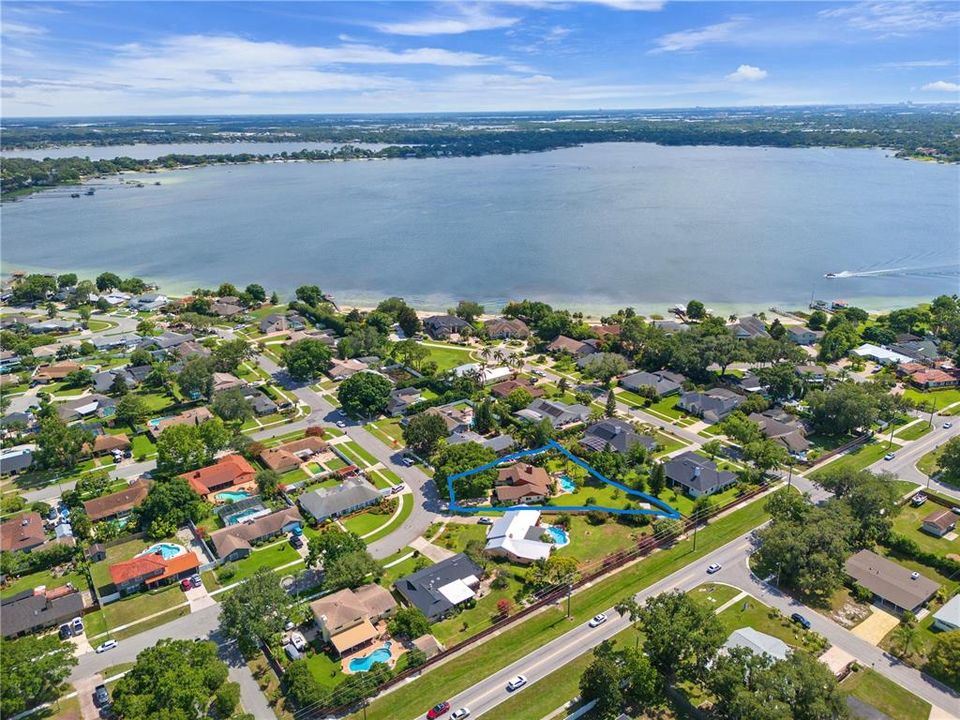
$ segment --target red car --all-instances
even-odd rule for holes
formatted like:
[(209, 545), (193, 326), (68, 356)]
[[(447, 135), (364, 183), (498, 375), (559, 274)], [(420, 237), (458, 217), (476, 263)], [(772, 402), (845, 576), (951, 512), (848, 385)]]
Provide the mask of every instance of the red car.
[(189, 578), (182, 580), (180, 584), (182, 591), (186, 591), (190, 590), (192, 586)]
[(445, 701), (434, 706), (427, 714), (427, 720), (435, 720), (449, 711), (451, 706), (449, 702)]

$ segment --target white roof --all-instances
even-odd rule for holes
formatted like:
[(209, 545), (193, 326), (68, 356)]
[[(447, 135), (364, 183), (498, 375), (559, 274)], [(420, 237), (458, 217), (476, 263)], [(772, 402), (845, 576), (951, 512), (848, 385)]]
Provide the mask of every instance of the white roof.
[(502, 549), (517, 557), (530, 560), (545, 559), (549, 557), (553, 544), (535, 540), (527, 539), (526, 535), (529, 529), (537, 524), (541, 511), (531, 508), (512, 510), (507, 512), (493, 523), (488, 533), (485, 550)]
[(82, 405), (73, 409), (78, 414), (82, 415), (86, 415), (94, 412), (98, 409), (99, 405), (99, 400), (93, 400), (92, 402)]
[(851, 351), (855, 354), (861, 357), (868, 357), (899, 363), (906, 363), (912, 360), (907, 356), (873, 344), (866, 343)]
[(956, 628), (960, 628), (960, 595), (956, 595), (934, 613), (934, 618), (942, 623)]
[[(484, 371), (480, 373), (480, 378), (483, 383), (492, 383), (507, 378), (511, 377), (514, 371), (508, 367), (502, 366), (500, 367), (487, 367)], [(473, 371), (480, 372), (480, 365), (477, 363), (469, 363), (457, 367), (452, 370), (459, 378)]]
[(789, 646), (779, 639), (756, 630), (750, 627), (744, 627), (732, 632), (722, 647), (722, 650), (729, 650), (735, 647), (743, 647), (749, 649), (755, 654), (765, 654), (779, 660), (785, 659), (790, 650)]
[(472, 578), (476, 581), (475, 576), (471, 576), (463, 580), (456, 580), (438, 588), (437, 591), (452, 604), (456, 605), (474, 597), (474, 591), (468, 586), (467, 582)]

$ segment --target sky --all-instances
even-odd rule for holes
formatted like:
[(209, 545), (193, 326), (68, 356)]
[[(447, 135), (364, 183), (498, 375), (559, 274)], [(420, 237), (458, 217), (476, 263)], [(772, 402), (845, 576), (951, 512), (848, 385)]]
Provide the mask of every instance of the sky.
[(5, 117), (140, 115), (570, 110), (960, 101), (960, 2), (672, 2), (661, 0), (507, 0), (497, 2), (35, 2), (2, 0), (1, 111)]

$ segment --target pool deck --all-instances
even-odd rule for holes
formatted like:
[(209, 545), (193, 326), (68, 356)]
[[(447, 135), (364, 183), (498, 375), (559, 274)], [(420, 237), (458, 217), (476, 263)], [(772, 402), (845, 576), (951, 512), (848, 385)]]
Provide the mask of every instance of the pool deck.
[(375, 625), (376, 629), (381, 633), (379, 638), (372, 643), (349, 654), (341, 657), (341, 665), (342, 669), (345, 674), (356, 674), (349, 668), (350, 662), (354, 659), (364, 657), (383, 647), (386, 642), (390, 641), (390, 657), (387, 663), (392, 669), (399, 658), (406, 650), (400, 642), (390, 637), (386, 630), (386, 623), (382, 621)]

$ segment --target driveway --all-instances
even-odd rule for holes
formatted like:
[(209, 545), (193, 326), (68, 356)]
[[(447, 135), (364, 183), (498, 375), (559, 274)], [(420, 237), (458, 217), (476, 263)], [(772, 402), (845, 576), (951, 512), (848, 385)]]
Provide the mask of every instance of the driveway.
[(98, 673), (91, 676), (74, 681), (73, 685), (76, 690), (83, 720), (96, 720), (99, 716), (99, 711), (93, 700), (93, 692), (96, 686), (103, 682), (103, 677)]
[(851, 630), (852, 634), (876, 646), (881, 642), (883, 638), (899, 624), (899, 619), (890, 613), (876, 606), (871, 606), (871, 615), (856, 626)]
[(185, 596), (190, 606), (190, 612), (193, 613), (205, 608), (213, 606), (217, 602), (210, 596), (206, 587), (201, 585), (201, 587), (192, 587), (184, 593)]

